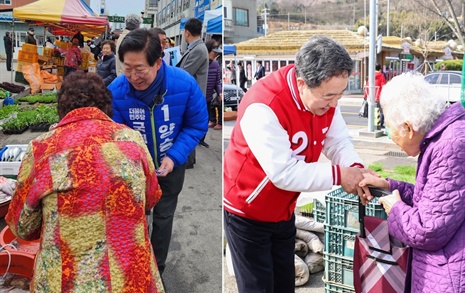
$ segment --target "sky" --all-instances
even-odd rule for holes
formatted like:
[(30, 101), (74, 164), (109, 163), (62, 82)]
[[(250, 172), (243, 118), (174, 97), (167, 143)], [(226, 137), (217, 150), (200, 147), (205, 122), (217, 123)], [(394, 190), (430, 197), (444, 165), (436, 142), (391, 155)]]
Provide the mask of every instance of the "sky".
[[(105, 1), (108, 14), (111, 15), (126, 16), (127, 14), (132, 13), (141, 14), (139, 13), (145, 10), (145, 0), (107, 0)], [(100, 6), (101, 0), (91, 0), (90, 5), (92, 9), (96, 14), (100, 14)]]

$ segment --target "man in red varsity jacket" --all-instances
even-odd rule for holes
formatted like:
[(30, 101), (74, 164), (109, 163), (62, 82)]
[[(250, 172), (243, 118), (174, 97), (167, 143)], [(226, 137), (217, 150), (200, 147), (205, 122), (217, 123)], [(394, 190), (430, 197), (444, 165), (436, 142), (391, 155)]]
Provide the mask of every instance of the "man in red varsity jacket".
[[(239, 292), (294, 292), (294, 260), (295, 224), (294, 211), (297, 198), (301, 192), (329, 190), (335, 185), (341, 185), (346, 192), (362, 195), (364, 191), (358, 185), (368, 171), (353, 147), (347, 128), (337, 104), (346, 88), (353, 66), (352, 60), (342, 45), (327, 37), (319, 36), (304, 44), (297, 54), (295, 64), (284, 67), (255, 83), (240, 102), (236, 124), (232, 132), (230, 143), (224, 154), (224, 197), (223, 201), (225, 230), (231, 253)], [(330, 161), (317, 162), (322, 152)]]

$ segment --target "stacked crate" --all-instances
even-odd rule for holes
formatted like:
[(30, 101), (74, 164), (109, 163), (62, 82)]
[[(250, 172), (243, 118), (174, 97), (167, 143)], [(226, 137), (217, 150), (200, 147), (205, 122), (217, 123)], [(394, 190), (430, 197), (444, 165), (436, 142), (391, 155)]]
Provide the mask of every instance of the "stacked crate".
[(91, 54), (92, 53), (83, 52), (82, 54), (81, 52), (82, 61), (78, 69), (87, 70), (89, 66), (89, 62)]
[(22, 67), (25, 65), (30, 65), (33, 63), (38, 63), (38, 58), (37, 47), (38, 46), (26, 43), (22, 45), (22, 49), (18, 51), (18, 60), (16, 72), (22, 72)]
[(54, 50), (55, 49), (44, 47), (43, 46), (43, 51), (42, 55), (49, 58), (53, 58)]
[[(360, 224), (358, 220), (358, 196), (344, 192), (341, 187), (328, 193), (325, 197), (326, 207), (316, 199), (314, 201), (314, 210), (315, 220), (325, 224), (325, 249), (324, 253), (325, 269), (324, 277), (325, 281), (325, 293), (342, 292), (350, 293), (354, 292), (353, 281), (353, 263), (355, 236), (360, 232)], [(366, 215), (369, 215), (386, 219), (387, 215), (375, 197), (366, 207)]]

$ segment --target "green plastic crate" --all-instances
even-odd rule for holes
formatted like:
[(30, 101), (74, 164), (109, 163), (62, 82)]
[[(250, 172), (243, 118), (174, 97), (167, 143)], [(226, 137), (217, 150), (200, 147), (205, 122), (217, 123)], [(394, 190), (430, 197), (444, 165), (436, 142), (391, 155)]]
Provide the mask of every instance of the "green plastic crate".
[[(359, 207), (358, 195), (348, 194), (341, 188), (329, 192), (325, 197), (326, 205), (326, 219), (325, 224), (332, 226), (336, 226), (350, 229), (355, 232), (360, 231), (360, 225), (358, 219), (358, 205)], [(377, 198), (374, 198), (370, 203), (365, 206), (366, 215), (387, 219), (387, 215), (384, 210), (384, 209), (378, 202)]]
[(318, 200), (319, 199), (314, 199), (313, 205), (314, 207), (313, 212), (315, 221), (320, 223), (324, 223), (325, 221), (326, 209), (325, 205)]
[(353, 285), (353, 260), (351, 259), (325, 253), (324, 252), (325, 270), (324, 277), (325, 281), (342, 285), (349, 289), (354, 290)]
[(333, 254), (335, 255), (347, 257), (352, 259), (354, 255), (354, 250), (355, 238), (359, 231), (355, 231), (345, 228), (341, 227), (331, 226), (325, 225), (324, 229), (325, 245), (325, 253)]
[(355, 291), (353, 288), (339, 284), (334, 283), (330, 282), (326, 282), (325, 285), (325, 293), (355, 293)]
[(25, 78), (24, 77), (23, 73), (18, 71), (16, 71), (15, 74), (15, 82), (26, 84), (26, 85), (29, 84)]

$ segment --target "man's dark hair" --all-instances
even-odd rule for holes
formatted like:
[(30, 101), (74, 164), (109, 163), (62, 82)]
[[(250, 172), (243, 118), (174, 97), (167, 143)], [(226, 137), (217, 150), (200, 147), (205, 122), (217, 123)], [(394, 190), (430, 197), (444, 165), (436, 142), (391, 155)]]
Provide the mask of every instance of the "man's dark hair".
[(137, 53), (141, 52), (145, 52), (147, 61), (150, 66), (154, 66), (157, 60), (161, 57), (162, 51), (160, 42), (158, 34), (152, 29), (140, 28), (132, 31), (127, 34), (120, 45), (118, 52), (118, 57), (121, 62), (124, 62), (124, 55), (128, 52), (133, 52)]
[(380, 71), (381, 69), (381, 65), (378, 63), (376, 63), (375, 68), (376, 71)]
[(157, 35), (161, 34), (166, 36), (166, 32), (162, 29), (158, 27), (153, 28), (151, 29), (154, 30), (157, 34)]
[(261, 61), (257, 61), (257, 65), (258, 64), (262, 65), (262, 62)]
[(202, 29), (202, 21), (196, 18), (189, 18), (185, 24), (185, 30), (189, 31), (190, 32), (192, 36), (196, 37), (201, 35)]
[(112, 102), (112, 95), (105, 85), (101, 77), (95, 73), (85, 73), (82, 71), (76, 71), (71, 73), (65, 78), (61, 87), (57, 94), (57, 106), (58, 114), (61, 120), (68, 112), (76, 109), (86, 107), (95, 107), (101, 110), (111, 118), (113, 115), (113, 111), (111, 106)]
[(314, 88), (320, 86), (322, 82), (332, 77), (350, 75), (353, 69), (353, 61), (343, 46), (331, 38), (324, 36), (314, 36), (306, 43), (301, 47), (296, 56), (295, 66), (297, 77), (302, 77), (309, 88)]

